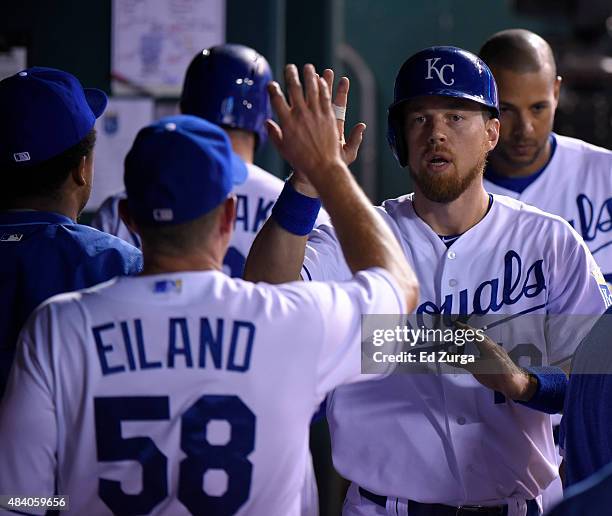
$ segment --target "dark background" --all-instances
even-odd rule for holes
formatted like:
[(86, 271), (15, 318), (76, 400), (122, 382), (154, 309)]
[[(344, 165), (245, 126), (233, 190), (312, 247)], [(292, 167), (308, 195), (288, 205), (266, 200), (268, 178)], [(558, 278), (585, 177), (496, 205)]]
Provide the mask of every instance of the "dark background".
[[(395, 73), (405, 58), (420, 48), (436, 44), (453, 44), (475, 52), (489, 35), (504, 28), (521, 27), (538, 32), (552, 44), (564, 82), (556, 129), (565, 135), (575, 136), (608, 148), (612, 146), (610, 95), (612, 91), (612, 17), (612, 3), (607, 0), (506, 0), (444, 0), (416, 1), (394, 0), (312, 0), (305, 2), (282, 0), (227, 0), (226, 40), (253, 46), (267, 57), (277, 77), (281, 76), (284, 62), (313, 62), (318, 68), (331, 67), (349, 75), (352, 81), (348, 118), (349, 125), (362, 119), (369, 125), (361, 154), (352, 169), (374, 202), (404, 193), (410, 189), (408, 175), (396, 165), (385, 141), (386, 109), (391, 100)], [(28, 48), (28, 65), (52, 66), (73, 72), (85, 85), (110, 90), (111, 0), (78, 1), (72, 0), (2, 1), (0, 16), (0, 48), (18, 45)], [(258, 162), (282, 178), (287, 171), (273, 149), (266, 148), (258, 157)]]

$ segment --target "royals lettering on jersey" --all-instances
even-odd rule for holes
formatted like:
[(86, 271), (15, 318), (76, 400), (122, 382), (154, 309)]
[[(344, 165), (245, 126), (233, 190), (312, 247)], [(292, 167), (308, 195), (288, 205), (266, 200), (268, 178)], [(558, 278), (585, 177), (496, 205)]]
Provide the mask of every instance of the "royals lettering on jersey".
[[(576, 206), (578, 214), (577, 220), (569, 219), (568, 222), (576, 229), (577, 229), (587, 244), (598, 239), (598, 233), (607, 233), (612, 231), (612, 197), (608, 197), (599, 205), (595, 205), (588, 195), (581, 193), (576, 198)], [(612, 234), (610, 239), (601, 244), (598, 248), (592, 249), (593, 254), (612, 243)]]
[(485, 179), (485, 188), (490, 192), (509, 196), (564, 218), (580, 233), (600, 267), (607, 282), (612, 282), (612, 152), (576, 139), (554, 134), (556, 149), (545, 170), (520, 194)]
[[(368, 385), (339, 386), (328, 399), (327, 415), (332, 435), (334, 463), (340, 474), (371, 491), (391, 497), (452, 505), (488, 504), (509, 498), (535, 499), (559, 474), (549, 416), (498, 397), (468, 374), (416, 375), (404, 373)], [(411, 195), (387, 201), (378, 210), (402, 246), (420, 282), (420, 302), (416, 313), (426, 319), (424, 314), (497, 314), (497, 325), (486, 333), (505, 348), (514, 359), (524, 358), (534, 365), (562, 364), (569, 359), (588, 327), (577, 328), (572, 317), (554, 317), (554, 324), (546, 324), (548, 314), (598, 315), (606, 309), (597, 276), (598, 267), (584, 243), (566, 221), (510, 198), (496, 195), (488, 215), (449, 246), (414, 212)], [(350, 276), (332, 227), (321, 226), (311, 234), (305, 255), (303, 279), (342, 279)], [(373, 443), (372, 436), (385, 435)]]
[[(473, 314), (480, 315), (499, 312), (503, 308), (519, 303), (524, 298), (536, 298), (547, 288), (543, 268), (543, 259), (536, 259), (529, 267), (524, 267), (520, 256), (515, 250), (510, 250), (504, 255), (502, 275), (479, 283), (472, 291), (466, 288), (459, 291), (458, 295), (447, 294), (440, 306), (431, 301), (422, 302), (415, 311), (419, 313), (431, 314), (464, 315)], [(541, 309), (543, 305), (535, 303), (533, 306), (522, 311), (524, 313)]]

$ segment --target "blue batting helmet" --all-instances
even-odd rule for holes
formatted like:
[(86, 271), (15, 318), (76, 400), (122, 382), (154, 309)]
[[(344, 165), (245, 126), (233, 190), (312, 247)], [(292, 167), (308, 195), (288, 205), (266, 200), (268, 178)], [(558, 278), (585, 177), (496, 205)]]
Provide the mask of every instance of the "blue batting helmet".
[(257, 147), (263, 145), (267, 138), (264, 121), (272, 116), (271, 108), (266, 86), (272, 79), (270, 66), (264, 57), (251, 48), (236, 44), (225, 44), (202, 50), (196, 55), (187, 69), (180, 104), (182, 113), (197, 116), (223, 127), (241, 129), (255, 133), (257, 137)]
[(402, 166), (407, 166), (408, 154), (403, 134), (402, 115), (402, 105), (407, 101), (420, 96), (441, 96), (468, 99), (484, 106), (498, 119), (499, 113), (497, 87), (492, 73), (486, 64), (477, 56), (460, 48), (449, 46), (435, 46), (420, 51), (404, 62), (396, 77), (393, 102), (388, 109), (388, 125), (387, 138), (396, 158)]

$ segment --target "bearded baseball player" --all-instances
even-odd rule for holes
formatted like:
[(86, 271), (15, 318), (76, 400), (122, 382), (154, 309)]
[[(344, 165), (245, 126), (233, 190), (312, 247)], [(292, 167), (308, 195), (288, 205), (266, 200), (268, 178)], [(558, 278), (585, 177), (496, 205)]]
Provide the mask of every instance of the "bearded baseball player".
[[(269, 216), (271, 209), (283, 186), (282, 181), (253, 163), (255, 154), (267, 141), (265, 120), (272, 117), (270, 102), (266, 88), (272, 77), (270, 66), (264, 57), (249, 47), (235, 44), (225, 44), (202, 50), (194, 57), (186, 73), (180, 104), (181, 113), (197, 116), (223, 127), (229, 137), (234, 151), (247, 164), (248, 176), (245, 182), (236, 186), (234, 191), (237, 197), (237, 213), (233, 237), (224, 260), (224, 271), (234, 277), (242, 277), (246, 257), (257, 232)], [(126, 196), (124, 191), (105, 200), (91, 222), (94, 227), (119, 237), (140, 248), (139, 236), (128, 228), (121, 218), (119, 208), (120, 200)], [(318, 223), (329, 219), (322, 213)]]
[[(492, 343), (487, 352), (506, 356), (526, 352), (535, 367), (567, 363), (578, 343), (564, 321), (559, 321), (562, 329), (545, 325), (543, 317), (552, 314), (602, 314), (610, 296), (597, 265), (582, 240), (566, 221), (508, 197), (487, 194), (483, 186), (483, 171), (488, 153), (496, 146), (499, 135), (499, 116), (496, 84), (489, 68), (475, 55), (454, 47), (432, 47), (416, 53), (403, 64), (396, 78), (394, 100), (388, 115), (388, 139), (401, 166), (408, 166), (415, 193), (384, 202), (376, 211), (392, 230), (420, 281), (420, 299), (416, 314), (472, 315), (501, 314), (520, 316), (539, 314), (542, 324), (532, 329), (532, 340), (518, 349), (505, 349)], [(331, 432), (334, 463), (339, 473), (352, 481), (344, 506), (344, 515), (529, 515), (542, 513), (541, 493), (558, 475), (549, 413), (558, 410), (563, 400), (565, 381), (556, 381), (533, 366), (529, 371), (519, 368), (488, 378), (462, 374), (398, 375), (377, 382), (338, 388), (328, 397), (327, 414)], [(332, 226), (321, 226), (308, 237), (294, 234), (285, 214), (274, 211), (253, 244), (244, 273), (250, 280), (283, 281), (301, 276), (306, 280), (342, 280), (351, 276)], [(296, 172), (286, 188), (310, 198), (317, 195), (316, 188)], [(281, 138), (272, 125), (271, 138), (277, 141)]]
[(576, 139), (563, 136), (552, 132), (555, 112), (558, 104), (561, 84), (552, 50), (546, 41), (536, 34), (525, 30), (514, 29), (496, 33), (483, 45), (479, 55), (491, 68), (499, 88), (501, 129), (499, 143), (490, 156), (485, 172), (485, 188), (490, 192), (509, 196), (564, 218), (580, 233), (600, 267), (607, 282), (612, 282), (612, 226), (609, 222), (612, 202), (612, 152)]
[[(73, 514), (256, 515), (302, 515), (300, 495), (309, 464), (308, 432), (311, 415), (327, 392), (344, 382), (361, 379), (361, 316), (366, 313), (401, 313), (414, 310), (418, 299), (418, 283), (390, 229), (373, 211), (343, 161), (329, 87), (309, 64), (304, 68), (305, 94), (298, 82), (296, 66), (288, 66), (290, 106), (275, 82), (270, 95), (282, 128), (275, 125), (278, 147), (282, 155), (314, 185), (331, 216), (353, 277), (344, 283), (295, 283), (284, 286), (254, 285), (222, 274), (222, 262), (232, 238), (237, 198), (230, 194), (232, 184), (244, 181), (249, 173), (242, 160), (232, 153), (228, 137), (218, 126), (187, 114), (166, 118), (140, 131), (124, 163), (129, 221), (143, 238), (144, 270), (142, 276), (116, 279), (90, 289), (53, 298), (38, 309), (21, 335), (16, 365), (0, 413), (0, 494), (34, 495), (67, 494)], [(319, 200), (286, 199), (276, 205), (277, 212), (293, 209), (297, 203), (308, 212)]]

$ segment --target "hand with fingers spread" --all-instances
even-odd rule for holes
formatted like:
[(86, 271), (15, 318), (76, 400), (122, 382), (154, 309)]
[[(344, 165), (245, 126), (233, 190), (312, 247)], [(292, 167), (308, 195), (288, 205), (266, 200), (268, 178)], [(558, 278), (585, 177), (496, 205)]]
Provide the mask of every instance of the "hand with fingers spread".
[[(366, 126), (362, 123), (356, 124), (351, 131), (348, 141), (345, 140), (344, 131), (344, 114), (340, 117), (337, 113), (346, 111), (350, 83), (347, 77), (342, 77), (339, 82), (333, 104), (334, 116), (336, 120), (337, 132), (334, 139), (339, 147), (341, 159), (349, 166), (356, 158)], [(316, 197), (317, 193), (306, 176), (287, 157), (286, 159), (294, 166), (295, 170), (292, 179), (293, 186), (303, 194)], [(295, 79), (299, 83), (299, 78), (297, 74), (297, 70), (294, 65), (288, 65), (285, 71), (290, 104), (292, 108), (299, 106), (299, 97), (293, 100), (292, 92), (301, 92), (301, 88), (296, 88)], [(270, 119), (268, 126), (270, 137), (274, 142), (284, 139), (283, 130)], [(326, 69), (323, 73), (322, 79), (327, 85), (329, 92), (333, 91), (334, 73), (332, 69)], [(270, 88), (271, 99), (281, 91), (274, 83)], [(316, 82), (321, 84), (320, 76), (315, 72)], [(304, 73), (305, 79), (307, 74), (305, 66)], [(309, 69), (309, 74), (311, 65), (306, 65)]]
[(304, 88), (302, 88), (296, 66), (292, 64), (286, 66), (285, 75), (288, 100), (284, 96), (277, 82), (270, 83), (269, 90), (271, 102), (280, 122), (280, 126), (271, 120), (267, 121), (270, 137), (281, 154), (291, 165), (294, 169), (299, 170), (314, 183), (318, 175), (324, 174), (327, 169), (342, 162), (340, 149), (337, 142), (337, 129), (328, 86), (324, 79), (317, 75), (313, 66), (309, 64), (304, 66)]
[[(513, 362), (506, 350), (484, 334), (484, 340), (474, 340), (481, 356), (474, 362), (460, 366), (471, 372), (477, 381), (487, 388), (500, 392), (510, 399), (517, 401), (530, 401), (537, 389), (537, 380), (526, 371)], [(454, 323), (460, 330), (476, 330), (458, 321)]]

